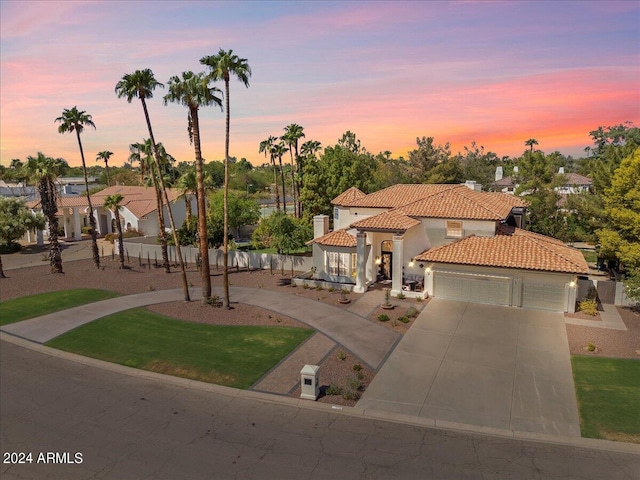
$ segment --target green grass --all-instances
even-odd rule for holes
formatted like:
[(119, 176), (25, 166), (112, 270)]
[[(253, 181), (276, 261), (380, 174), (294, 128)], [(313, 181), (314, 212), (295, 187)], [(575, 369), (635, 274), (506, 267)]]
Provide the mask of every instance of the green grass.
[(640, 417), (638, 408), (640, 404), (640, 361), (633, 359), (620, 359), (579, 356), (572, 356), (572, 365), (580, 416), (582, 437), (606, 439), (610, 440), (640, 443)]
[(595, 251), (591, 250), (580, 250), (585, 259), (586, 262), (592, 264), (596, 264), (597, 262), (597, 255)]
[(111, 298), (118, 296), (117, 293), (102, 290), (92, 289), (74, 289), (62, 291), (51, 292), (24, 297), (8, 300), (0, 303), (0, 325), (5, 325), (59, 311), (94, 302)]
[(248, 388), (303, 341), (312, 334), (313, 330), (296, 328), (251, 326), (221, 326), (182, 321), (170, 318), (142, 309), (133, 309), (102, 318), (82, 326), (48, 342), (48, 346), (98, 359), (155, 372), (244, 389)]

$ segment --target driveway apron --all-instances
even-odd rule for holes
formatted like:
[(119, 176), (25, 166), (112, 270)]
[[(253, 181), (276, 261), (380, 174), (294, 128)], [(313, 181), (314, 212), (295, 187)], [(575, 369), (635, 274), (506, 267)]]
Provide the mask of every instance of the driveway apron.
[(571, 436), (580, 436), (579, 420), (564, 319), (562, 314), (508, 307), (432, 299), (390, 356), (358, 403), (358, 407), (392, 412), (444, 421), (510, 430)]

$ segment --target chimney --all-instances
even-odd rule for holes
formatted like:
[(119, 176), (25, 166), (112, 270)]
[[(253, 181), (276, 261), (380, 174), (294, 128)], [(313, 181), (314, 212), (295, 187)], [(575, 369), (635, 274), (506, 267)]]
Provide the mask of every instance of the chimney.
[(502, 179), (503, 177), (503, 168), (502, 166), (498, 166), (497, 168), (496, 166), (495, 179), (496, 182)]
[(559, 175), (563, 175), (565, 174), (564, 167), (559, 167), (558, 173)]
[(513, 167), (513, 174), (514, 176), (518, 174), (519, 168), (517, 165)]
[(313, 217), (314, 233), (314, 239), (323, 236), (329, 232), (329, 217), (326, 215), (317, 215)]
[(482, 190), (482, 186), (481, 184), (477, 184), (475, 181), (471, 180), (466, 180), (464, 184), (466, 187), (474, 191), (480, 191)]

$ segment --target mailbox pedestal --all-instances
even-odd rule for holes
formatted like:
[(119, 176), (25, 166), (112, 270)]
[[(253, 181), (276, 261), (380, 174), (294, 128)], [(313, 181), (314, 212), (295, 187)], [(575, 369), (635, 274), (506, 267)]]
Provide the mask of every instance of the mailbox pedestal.
[(318, 372), (320, 367), (316, 365), (305, 365), (301, 371), (301, 393), (300, 398), (313, 400), (316, 401), (319, 395)]

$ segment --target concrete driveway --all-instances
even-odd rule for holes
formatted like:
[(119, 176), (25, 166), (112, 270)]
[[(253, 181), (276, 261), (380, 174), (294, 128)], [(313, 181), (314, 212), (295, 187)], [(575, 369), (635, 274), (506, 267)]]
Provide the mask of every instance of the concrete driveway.
[(580, 436), (578, 413), (563, 314), (515, 308), (432, 299), (390, 356), (358, 403), (358, 407), (387, 411), (445, 421), (502, 429), (569, 436)]

